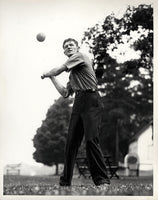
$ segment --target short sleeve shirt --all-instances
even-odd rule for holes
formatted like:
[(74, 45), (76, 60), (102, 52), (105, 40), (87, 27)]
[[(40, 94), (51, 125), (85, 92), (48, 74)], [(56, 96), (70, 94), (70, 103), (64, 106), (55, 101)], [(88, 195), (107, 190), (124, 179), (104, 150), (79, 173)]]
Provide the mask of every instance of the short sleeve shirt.
[(67, 67), (68, 71), (70, 71), (70, 84), (73, 91), (77, 91), (82, 90), (80, 91), (91, 90), (96, 90), (97, 86), (97, 81), (95, 73), (93, 69), (91, 60), (85, 54), (78, 52), (77, 52), (68, 59), (64, 65)]

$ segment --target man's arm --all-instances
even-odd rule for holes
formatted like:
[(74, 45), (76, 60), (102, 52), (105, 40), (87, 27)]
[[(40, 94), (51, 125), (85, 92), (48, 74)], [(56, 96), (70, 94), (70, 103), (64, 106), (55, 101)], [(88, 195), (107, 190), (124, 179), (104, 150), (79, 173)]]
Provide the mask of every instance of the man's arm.
[(67, 69), (66, 65), (63, 64), (62, 66), (54, 68), (50, 71), (46, 73), (43, 74), (42, 77), (43, 78), (49, 77), (56, 76), (67, 70)]
[(60, 94), (65, 98), (69, 96), (69, 90), (59, 83), (59, 81), (53, 76), (50, 77), (50, 78), (55, 87)]

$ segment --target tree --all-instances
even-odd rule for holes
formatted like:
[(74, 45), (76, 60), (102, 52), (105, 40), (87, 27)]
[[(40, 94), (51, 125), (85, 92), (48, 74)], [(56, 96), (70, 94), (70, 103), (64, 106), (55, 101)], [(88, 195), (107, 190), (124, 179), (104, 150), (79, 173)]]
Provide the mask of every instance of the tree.
[(67, 135), (68, 127), (71, 111), (71, 107), (72, 99), (69, 98), (65, 99), (61, 97), (48, 109), (47, 115), (46, 113), (46, 118), (42, 123), (41, 127), (38, 128), (36, 134), (33, 139), (33, 143), (36, 150), (33, 154), (33, 158), (38, 162), (40, 162), (46, 165), (51, 166), (54, 164), (56, 165), (56, 174), (58, 174), (58, 165), (59, 163), (63, 163), (64, 159), (64, 148)]
[(120, 157), (124, 157), (127, 152), (129, 139), (137, 130), (145, 120), (147, 121), (152, 116), (153, 110), (153, 9), (151, 5), (140, 5), (137, 7), (128, 7), (122, 18), (117, 19), (113, 13), (106, 17), (102, 24), (97, 24), (93, 27), (88, 29), (85, 33), (82, 42), (88, 43), (90, 51), (94, 56), (94, 69), (95, 69), (98, 81), (98, 89), (102, 97), (105, 106), (104, 110), (101, 134), (102, 148), (106, 151), (116, 156), (114, 137), (115, 138), (118, 129), (119, 133)]

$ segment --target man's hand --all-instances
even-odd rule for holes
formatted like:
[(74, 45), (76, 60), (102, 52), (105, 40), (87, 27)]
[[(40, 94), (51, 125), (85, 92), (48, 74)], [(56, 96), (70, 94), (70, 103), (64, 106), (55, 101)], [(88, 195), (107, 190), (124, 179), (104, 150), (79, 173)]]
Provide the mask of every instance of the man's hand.
[(48, 74), (43, 74), (41, 77), (41, 79), (47, 78), (51, 78), (51, 76), (46, 75)]

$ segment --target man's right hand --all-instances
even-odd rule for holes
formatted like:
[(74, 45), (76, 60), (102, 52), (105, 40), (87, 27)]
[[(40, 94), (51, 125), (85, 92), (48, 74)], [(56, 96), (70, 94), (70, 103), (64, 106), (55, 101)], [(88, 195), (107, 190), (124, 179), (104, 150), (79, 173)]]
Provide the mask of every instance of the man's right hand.
[(43, 75), (42, 74), (41, 79), (44, 79), (46, 77)]
[(51, 76), (47, 74), (43, 74), (41, 77), (41, 79), (47, 78), (51, 78)]

